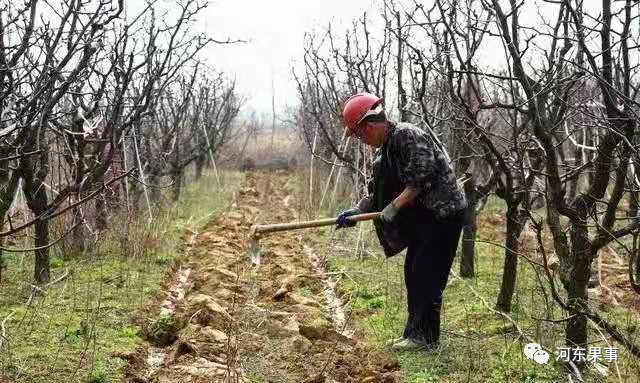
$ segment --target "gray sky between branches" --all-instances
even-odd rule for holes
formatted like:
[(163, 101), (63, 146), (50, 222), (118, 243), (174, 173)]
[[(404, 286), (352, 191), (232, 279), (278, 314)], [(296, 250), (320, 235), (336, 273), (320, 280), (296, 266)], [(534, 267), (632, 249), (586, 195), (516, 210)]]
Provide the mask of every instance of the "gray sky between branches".
[(204, 54), (210, 64), (216, 68), (236, 77), (240, 91), (249, 98), (246, 110), (254, 109), (259, 113), (271, 113), (271, 83), (273, 75), (275, 91), (276, 110), (281, 111), (285, 105), (294, 105), (296, 98), (296, 89), (291, 73), (291, 67), (302, 58), (304, 33), (315, 28), (324, 28), (330, 21), (334, 24), (347, 26), (352, 20), (368, 10), (374, 10), (376, 6), (372, 0), (276, 0), (268, 1), (258, 0), (219, 0), (211, 2), (200, 19), (205, 30), (210, 36), (221, 40), (227, 37), (248, 40), (245, 44), (215, 46), (208, 48)]
[[(275, 88), (276, 113), (281, 113), (287, 105), (295, 105), (297, 100), (296, 85), (291, 72), (292, 67), (299, 67), (303, 56), (305, 32), (322, 31), (331, 23), (333, 30), (339, 35), (352, 25), (352, 21), (367, 12), (373, 20), (379, 19), (378, 15), (381, 11), (381, 0), (210, 0), (207, 8), (199, 15), (194, 27), (216, 40), (237, 39), (246, 40), (246, 43), (227, 45), (213, 45), (205, 49), (202, 54), (208, 64), (236, 79), (239, 90), (248, 100), (243, 111), (245, 117), (253, 110), (266, 117), (266, 121), (270, 121), (271, 110), (272, 78)], [(555, 21), (558, 6), (539, 0), (527, 0), (521, 10), (520, 20), (523, 25), (537, 28)], [(476, 65), (481, 68), (504, 68), (506, 63), (504, 51), (500, 38), (496, 35), (486, 37), (476, 59)], [(535, 47), (525, 59), (530, 65), (539, 66), (544, 56), (534, 53), (535, 49), (544, 50), (550, 43), (549, 36), (537, 35), (532, 43)], [(584, 8), (594, 15), (599, 15), (598, 1), (587, 1)], [(395, 0), (400, 9), (412, 9), (415, 5), (414, 0)], [(160, 0), (169, 7), (175, 6), (175, 0)], [(434, 0), (423, 0), (424, 6), (431, 6)], [(614, 2), (614, 8), (620, 8), (624, 2)], [(500, 0), (504, 7), (508, 9), (508, 1)], [(396, 91), (389, 89), (388, 99)], [(370, 25), (370, 29), (375, 33), (376, 25)], [(525, 33), (535, 33), (528, 29)]]

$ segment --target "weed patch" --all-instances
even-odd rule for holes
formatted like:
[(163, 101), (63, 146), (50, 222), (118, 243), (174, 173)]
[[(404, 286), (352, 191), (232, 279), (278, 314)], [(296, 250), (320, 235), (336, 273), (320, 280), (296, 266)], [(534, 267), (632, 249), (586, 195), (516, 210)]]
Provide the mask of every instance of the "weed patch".
[(157, 346), (166, 346), (172, 344), (177, 338), (177, 333), (181, 327), (172, 313), (163, 312), (158, 315), (158, 317), (150, 320), (148, 322), (142, 331), (146, 339)]
[(227, 207), (241, 176), (236, 173), (226, 173), (224, 190), (219, 192), (214, 176), (208, 176), (186, 187), (179, 203), (155, 214), (153, 222), (148, 223), (145, 216), (130, 222), (123, 222), (112, 231), (104, 233), (104, 240), (98, 243), (94, 254), (66, 256), (60, 247), (53, 247), (51, 260), (53, 284), (43, 289), (32, 287), (33, 253), (5, 253), (6, 268), (0, 288), (0, 318), (7, 333), (0, 352), (0, 378), (19, 383), (98, 382), (119, 382), (123, 373), (122, 368), (127, 362), (117, 355), (125, 355), (133, 350), (147, 337), (166, 343), (174, 336), (176, 324), (172, 317), (157, 316), (152, 319), (140, 319), (140, 310), (157, 296), (167, 275), (180, 260), (180, 251), (186, 232), (194, 232), (219, 212)]

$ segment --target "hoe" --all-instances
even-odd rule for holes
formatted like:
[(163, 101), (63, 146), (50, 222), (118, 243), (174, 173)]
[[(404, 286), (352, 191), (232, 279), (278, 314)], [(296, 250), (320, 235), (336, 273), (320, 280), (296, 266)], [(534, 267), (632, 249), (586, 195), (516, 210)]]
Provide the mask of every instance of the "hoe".
[[(250, 245), (249, 252), (253, 263), (259, 265), (261, 255), (259, 241), (260, 237), (264, 234), (285, 231), (333, 225), (337, 224), (337, 217), (332, 218), (327, 218), (309, 221), (296, 222), (262, 225), (255, 225), (251, 227), (250, 238)], [(347, 219), (352, 222), (357, 222), (371, 220), (377, 218), (380, 213), (378, 212), (349, 216)]]

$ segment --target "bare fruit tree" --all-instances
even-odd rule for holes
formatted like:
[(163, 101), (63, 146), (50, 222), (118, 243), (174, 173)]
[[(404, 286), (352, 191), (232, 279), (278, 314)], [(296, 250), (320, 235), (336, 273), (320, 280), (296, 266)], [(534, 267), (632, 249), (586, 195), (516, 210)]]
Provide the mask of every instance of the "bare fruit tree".
[[(629, 283), (637, 293), (640, 289), (636, 279), (640, 273), (638, 252), (640, 229), (638, 216), (637, 133), (639, 104), (638, 9), (632, 1), (590, 3), (570, 0), (546, 2), (537, 10), (516, 0), (437, 0), (431, 3), (384, 2), (378, 17), (369, 17), (367, 24), (360, 20), (363, 30), (369, 25), (384, 25), (384, 38), (373, 39), (371, 45), (352, 42), (361, 35), (350, 30), (338, 49), (335, 27), (308, 36), (303, 75), (297, 76), (301, 106), (298, 115), (302, 133), (314, 155), (322, 155), (327, 163), (351, 164), (355, 173), (366, 175), (367, 160), (337, 146), (342, 128), (340, 105), (351, 94), (362, 91), (397, 96), (397, 117), (393, 104), (387, 103), (387, 112), (401, 121), (411, 122), (430, 132), (446, 146), (469, 200), (461, 266), (465, 276), (472, 276), (476, 237), (475, 214), (488, 194), (494, 194), (506, 203), (505, 220), (504, 265), (495, 308), (507, 316), (517, 289), (518, 264), (524, 259), (537, 273), (538, 287), (547, 298), (547, 289), (567, 317), (557, 322), (565, 325), (566, 345), (584, 348), (588, 343), (588, 322), (626, 347), (632, 355), (640, 356), (640, 350), (630, 337), (604, 318), (589, 301), (588, 287), (599, 283), (592, 265), (606, 250), (629, 262)], [(495, 65), (481, 65), (482, 56), (491, 50)], [(378, 47), (389, 54), (388, 58), (376, 54)], [(384, 78), (371, 77), (369, 73), (383, 73)], [(535, 236), (537, 244), (526, 242)], [(550, 318), (553, 308), (547, 307), (547, 314)]]
[(341, 106), (347, 96), (358, 92), (365, 91), (385, 97), (387, 69), (390, 58), (389, 48), (390, 40), (390, 32), (385, 28), (383, 33), (374, 36), (370, 29), (370, 18), (366, 14), (354, 22), (350, 30), (345, 33), (344, 38), (334, 32), (330, 27), (321, 34), (307, 34), (304, 58), (304, 70), (302, 74), (294, 73), (298, 88), (300, 107), (296, 120), (301, 130), (301, 134), (310, 149), (318, 142), (312, 154), (330, 165), (339, 161), (354, 170), (360, 168), (356, 162), (362, 163), (364, 158), (371, 155), (365, 149), (356, 145), (348, 149), (348, 141), (344, 137), (341, 120)]
[[(629, 164), (633, 162), (637, 109), (636, 94), (632, 94), (632, 85), (636, 80), (629, 54), (631, 21), (632, 17), (631, 1), (623, 2), (614, 23), (611, 1), (604, 0), (598, 13), (590, 13), (581, 2), (563, 1), (554, 5), (557, 17), (548, 35), (552, 42), (544, 67), (536, 71), (530, 70), (525, 66), (523, 56), (525, 48), (521, 41), (525, 33), (521, 24), (517, 4), (512, 1), (506, 11), (497, 0), (487, 4), (494, 12), (511, 64), (511, 69), (526, 100), (527, 113), (542, 151), (546, 184), (547, 223), (553, 235), (555, 251), (560, 261), (560, 277), (568, 298), (561, 302), (570, 315), (566, 327), (566, 344), (585, 347), (587, 343), (587, 322), (589, 317), (605, 328), (611, 330), (588, 303), (588, 286), (593, 261), (605, 245), (614, 241), (622, 243), (624, 237), (638, 230), (637, 219), (618, 218), (616, 214), (628, 189)], [(572, 159), (565, 155), (562, 140), (572, 138), (572, 131), (586, 129), (599, 136), (595, 149), (596, 155), (586, 162), (579, 158)], [(588, 168), (591, 182), (582, 188), (569, 187), (569, 181), (577, 179)], [(624, 336), (614, 331), (613, 336), (638, 356), (640, 350)], [(578, 119), (567, 119), (572, 116), (589, 119), (590, 125), (567, 126)], [(599, 33), (599, 43), (592, 40), (593, 33)], [(562, 224), (561, 217), (568, 219), (568, 227)], [(595, 92), (584, 92), (591, 84)], [(589, 104), (603, 105), (594, 109)]]
[[(2, 118), (0, 124), (0, 165), (1, 195), (0, 216), (3, 222), (0, 238), (15, 238), (32, 229), (34, 233), (33, 247), (25, 248), (3, 248), (13, 251), (33, 251), (35, 255), (34, 281), (41, 284), (49, 282), (49, 249), (53, 244), (66, 243), (66, 254), (83, 253), (90, 242), (97, 241), (100, 233), (108, 224), (108, 211), (130, 202), (127, 187), (145, 178), (145, 166), (136, 166), (136, 150), (142, 126), (151, 122), (159, 110), (158, 105), (174, 108), (180, 105), (167, 105), (172, 85), (190, 75), (186, 68), (196, 66), (198, 53), (210, 43), (228, 43), (190, 32), (188, 26), (207, 4), (194, 0), (177, 2), (177, 12), (170, 17), (150, 3), (133, 15), (125, 16), (124, 1), (64, 2), (54, 9), (48, 2), (3, 3), (0, 18), (0, 105)], [(202, 154), (208, 152), (211, 158), (228, 137), (232, 120), (236, 117), (240, 103), (233, 86), (219, 80), (214, 87), (211, 79), (194, 77), (190, 86), (204, 90), (198, 94), (189, 93), (187, 98), (206, 110), (187, 109), (192, 133), (189, 140), (177, 142), (176, 151)], [(19, 195), (24, 195), (31, 217), (7, 215)], [(50, 223), (56, 216), (64, 222), (64, 229), (52, 238)], [(193, 162), (180, 160), (181, 169)], [(205, 141), (201, 134), (210, 136)]]

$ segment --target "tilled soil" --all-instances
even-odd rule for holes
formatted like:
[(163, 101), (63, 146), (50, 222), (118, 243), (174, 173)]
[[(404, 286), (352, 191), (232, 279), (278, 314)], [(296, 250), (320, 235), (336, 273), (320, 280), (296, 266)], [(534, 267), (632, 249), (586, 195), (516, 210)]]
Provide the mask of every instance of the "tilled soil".
[(161, 310), (173, 312), (179, 324), (173, 341), (163, 347), (149, 345), (132, 356), (127, 381), (135, 382), (395, 382), (399, 363), (390, 355), (373, 349), (351, 335), (348, 317), (342, 311), (341, 303), (333, 290), (334, 284), (325, 273), (322, 258), (314, 253), (313, 244), (301, 231), (276, 233), (260, 239), (262, 254), (260, 265), (253, 264), (248, 253), (248, 236), (251, 225), (257, 222), (284, 222), (296, 220), (294, 178), (286, 172), (248, 174), (229, 211), (209, 223), (204, 231), (196, 236), (188, 261), (176, 274), (174, 283), (167, 284), (167, 298), (161, 305)]

